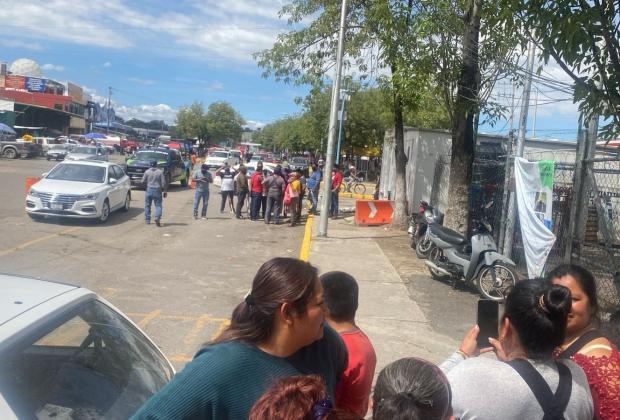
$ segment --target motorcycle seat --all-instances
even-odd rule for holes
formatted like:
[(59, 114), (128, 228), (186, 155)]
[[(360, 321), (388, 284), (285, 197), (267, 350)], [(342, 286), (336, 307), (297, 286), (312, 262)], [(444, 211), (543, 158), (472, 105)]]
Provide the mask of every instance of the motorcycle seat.
[(455, 231), (446, 227), (439, 225), (434, 224), (430, 226), (431, 232), (444, 241), (454, 245), (463, 245), (468, 242), (466, 237)]

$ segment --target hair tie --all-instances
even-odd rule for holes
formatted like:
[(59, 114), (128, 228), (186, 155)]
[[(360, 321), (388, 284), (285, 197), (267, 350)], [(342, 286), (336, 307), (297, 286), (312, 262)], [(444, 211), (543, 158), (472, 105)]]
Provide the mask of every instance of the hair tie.
[(333, 405), (330, 399), (326, 398), (319, 401), (313, 406), (312, 410), (312, 414), (314, 419), (320, 419), (328, 415), (332, 409)]
[(544, 302), (544, 294), (541, 294), (538, 301), (539, 306), (545, 313), (550, 314), (550, 312), (548, 308), (546, 306)]
[(253, 296), (252, 297), (251, 288), (247, 293), (244, 298), (246, 304), (250, 306), (254, 306), (255, 304), (255, 300)]

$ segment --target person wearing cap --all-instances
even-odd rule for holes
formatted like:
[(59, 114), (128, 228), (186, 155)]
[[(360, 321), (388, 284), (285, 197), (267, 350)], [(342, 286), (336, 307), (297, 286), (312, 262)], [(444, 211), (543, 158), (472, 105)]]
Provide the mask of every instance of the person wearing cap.
[(145, 210), (144, 212), (146, 224), (150, 224), (151, 216), (151, 206), (154, 201), (155, 204), (155, 222), (158, 227), (161, 226), (160, 221), (162, 214), (162, 206), (163, 198), (167, 197), (167, 185), (163, 170), (157, 167), (157, 160), (150, 160), (150, 168), (144, 173), (141, 181), (145, 188)]
[(202, 199), (202, 205), (201, 218), (206, 219), (209, 196), (209, 183), (213, 183), (213, 178), (206, 164), (202, 164), (201, 167), (194, 172), (192, 178), (196, 186), (193, 205), (193, 213), (194, 219), (198, 219), (198, 209)]
[(233, 201), (234, 191), (234, 183), (235, 171), (231, 169), (227, 161), (222, 168), (218, 169), (216, 173), (221, 179), (221, 191), (222, 199), (220, 209), (220, 213), (223, 213), (224, 211), (227, 199), (228, 197), (231, 212), (234, 212), (234, 205)]

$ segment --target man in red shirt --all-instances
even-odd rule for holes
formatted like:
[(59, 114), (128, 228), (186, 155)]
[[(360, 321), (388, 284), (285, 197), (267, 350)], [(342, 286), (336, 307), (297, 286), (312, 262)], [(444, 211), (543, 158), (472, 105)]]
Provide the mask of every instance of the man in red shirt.
[(329, 213), (331, 217), (336, 218), (338, 217), (339, 209), (338, 195), (343, 178), (343, 174), (340, 172), (338, 164), (334, 164), (332, 172), (331, 185), (331, 196), (330, 211)]
[(343, 272), (336, 271), (323, 274), (320, 278), (323, 288), (323, 295), (326, 307), (326, 318), (328, 323), (341, 337), (348, 351), (348, 365), (340, 380), (335, 392), (335, 404), (338, 408), (348, 410), (362, 418), (366, 415), (376, 364), (376, 355), (373, 347), (369, 339), (355, 323), (355, 316), (358, 306), (358, 286), (356, 280), (350, 275)]
[(250, 206), (250, 217), (251, 221), (258, 221), (258, 213), (261, 206), (263, 195), (263, 188), (262, 184), (263, 180), (263, 166), (261, 162), (259, 162), (256, 167), (256, 169), (250, 178), (250, 195), (251, 199)]

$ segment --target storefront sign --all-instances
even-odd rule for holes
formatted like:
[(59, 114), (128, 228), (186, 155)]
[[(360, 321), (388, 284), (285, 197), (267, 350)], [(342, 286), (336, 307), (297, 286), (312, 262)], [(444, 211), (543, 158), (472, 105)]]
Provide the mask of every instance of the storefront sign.
[(26, 90), (27, 90), (31, 92), (45, 92), (46, 84), (46, 79), (43, 79), (31, 77), (25, 77), (25, 84)]

